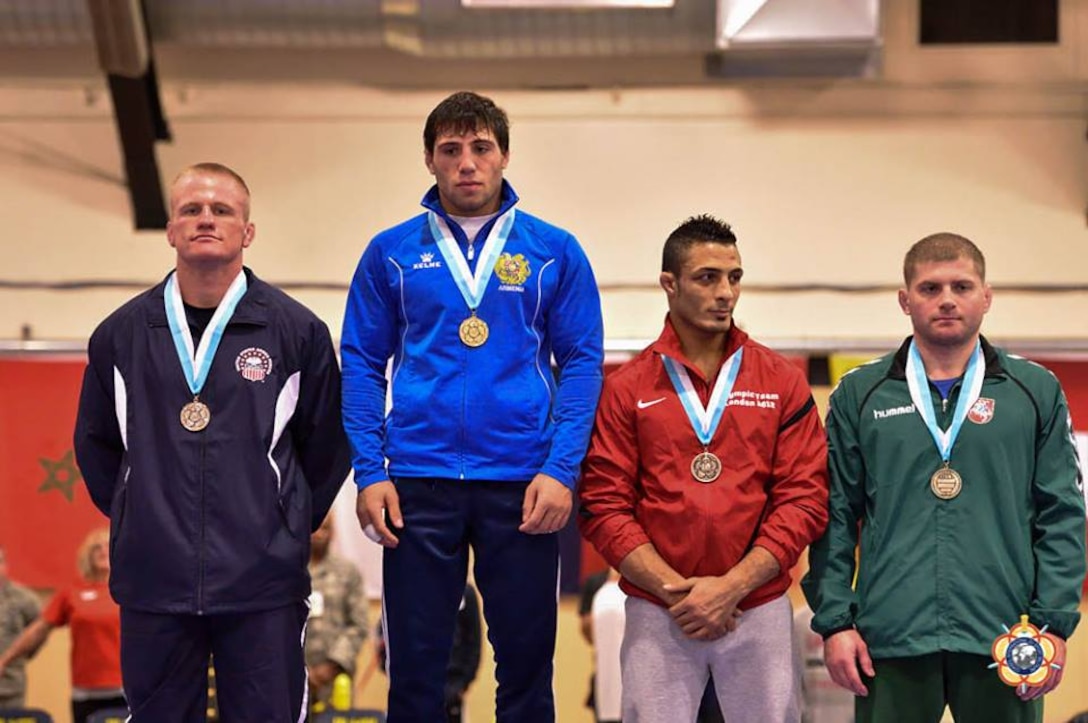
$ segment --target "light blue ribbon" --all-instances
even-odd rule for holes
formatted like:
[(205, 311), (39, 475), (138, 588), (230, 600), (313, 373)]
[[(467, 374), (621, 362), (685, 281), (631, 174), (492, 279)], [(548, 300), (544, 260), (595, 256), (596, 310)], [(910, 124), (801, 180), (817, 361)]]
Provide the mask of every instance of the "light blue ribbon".
[(981, 393), (985, 367), (980, 342), (977, 342), (965, 372), (960, 395), (948, 430), (941, 430), (937, 420), (936, 408), (929, 390), (929, 385), (923, 361), (912, 338), (909, 349), (906, 370), (908, 386), (916, 410), (933, 437), (942, 459), (945, 463), (949, 462), (952, 449), (970, 409)]
[(205, 383), (215, 354), (226, 326), (233, 314), (237, 305), (246, 292), (247, 284), (244, 271), (240, 271), (231, 284), (218, 306), (201, 338), (200, 344), (195, 350), (180, 291), (176, 281), (176, 272), (168, 276), (164, 294), (166, 315), (181, 366), (188, 385), (194, 396), (199, 394)]
[(496, 218), (483, 248), (474, 273), (469, 268), (466, 260), (445, 220), (433, 211), (428, 213), (428, 220), (432, 235), (447, 266), (469, 309), (474, 311), (480, 305), (500, 254), (503, 250), (513, 228), (516, 211), (512, 208), (504, 214)]
[(669, 377), (679, 397), (683, 407), (698, 438), (704, 447), (708, 446), (717, 429), (731, 393), (741, 366), (743, 347), (740, 347), (725, 361), (719, 373), (706, 408), (702, 404), (686, 369), (682, 363), (663, 355), (661, 357)]

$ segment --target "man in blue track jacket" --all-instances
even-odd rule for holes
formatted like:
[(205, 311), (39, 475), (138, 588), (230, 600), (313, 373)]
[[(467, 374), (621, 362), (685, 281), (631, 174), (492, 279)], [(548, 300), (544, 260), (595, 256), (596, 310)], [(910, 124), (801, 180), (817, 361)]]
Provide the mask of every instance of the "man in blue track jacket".
[(308, 566), (310, 533), (321, 523), (350, 468), (350, 454), (340, 415), (340, 376), (328, 329), (313, 313), (243, 267), (242, 254), (256, 232), (249, 218), (249, 192), (243, 180), (228, 167), (207, 163), (186, 168), (172, 184), (167, 238), (176, 251), (176, 268), (162, 283), (136, 297), (109, 316), (91, 336), (75, 436), (75, 453), (93, 503), (111, 519), (111, 593), (121, 607), (122, 665), (125, 692), (135, 723), (186, 723), (205, 720), (209, 655), (214, 654), (219, 709), (224, 721), (263, 723), (303, 721), (306, 677), (301, 640), (310, 589)]
[[(424, 129), (425, 163), (437, 181), (421, 202), (427, 211), (375, 237), (363, 255), (351, 284), (342, 337), (345, 427), (353, 445), (359, 521), (371, 537), (385, 546), (383, 581), (390, 680), (389, 723), (442, 720), (444, 680), (458, 606), (464, 588), (470, 545), (497, 665), (497, 718), (500, 723), (553, 722), (552, 661), (555, 641), (558, 544), (555, 533), (566, 524), (601, 385), (602, 327), (598, 288), (584, 252), (571, 234), (514, 208), (519, 198), (502, 176), (510, 156), (507, 115), (488, 98), (462, 91), (447, 98), (431, 112)], [(391, 357), (392, 407), (386, 417), (386, 370)], [(553, 355), (560, 371), (557, 383), (550, 370)]]

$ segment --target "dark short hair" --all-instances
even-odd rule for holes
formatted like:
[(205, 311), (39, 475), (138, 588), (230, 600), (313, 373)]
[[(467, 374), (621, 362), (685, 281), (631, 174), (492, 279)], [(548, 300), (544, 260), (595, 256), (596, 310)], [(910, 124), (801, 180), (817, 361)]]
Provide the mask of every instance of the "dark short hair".
[(909, 287), (913, 279), (917, 266), (924, 263), (955, 261), (961, 258), (966, 258), (972, 261), (980, 278), (985, 282), (986, 272), (985, 257), (975, 244), (964, 236), (948, 232), (939, 232), (925, 237), (917, 242), (909, 249), (904, 258), (903, 269), (904, 282)]
[(727, 246), (737, 246), (737, 240), (729, 224), (709, 214), (704, 214), (688, 218), (669, 235), (665, 242), (662, 255), (662, 271), (679, 274), (690, 248), (698, 243), (711, 243)]
[(462, 91), (450, 95), (433, 109), (426, 120), (423, 137), (426, 151), (433, 152), (437, 137), (445, 132), (460, 135), (487, 130), (493, 135), (502, 153), (507, 154), (509, 147), (509, 121), (506, 113), (489, 98), (469, 91)]

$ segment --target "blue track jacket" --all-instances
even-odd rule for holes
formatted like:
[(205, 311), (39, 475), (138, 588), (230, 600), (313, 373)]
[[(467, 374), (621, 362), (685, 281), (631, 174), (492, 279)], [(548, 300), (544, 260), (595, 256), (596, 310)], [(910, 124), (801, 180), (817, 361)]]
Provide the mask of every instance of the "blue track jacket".
[(179, 424), (180, 410), (192, 397), (175, 349), (164, 306), (164, 282), (131, 300), (102, 322), (90, 339), (75, 435), (77, 460), (93, 503), (111, 519), (111, 594), (121, 606), (157, 613), (212, 614), (265, 610), (299, 602), (309, 596), (309, 533), (322, 521), (350, 469), (350, 454), (339, 416), (340, 376), (328, 329), (312, 312), (245, 269), (249, 286), (225, 329), (200, 398), (211, 410), (211, 422), (202, 432), (189, 432)]
[[(356, 270), (349, 294), (341, 342), (344, 383), (344, 425), (353, 446), (356, 484), (361, 488), (396, 476), (526, 482), (542, 471), (573, 489), (585, 453), (602, 382), (603, 336), (599, 294), (589, 262), (574, 236), (520, 210), (499, 262), (507, 271), (493, 274), (477, 313), (490, 327), (490, 339), (481, 347), (469, 348), (460, 341), (457, 328), (470, 312), (437, 247), (425, 213), (377, 235), (368, 246)], [(465, 234), (440, 206), (437, 187), (432, 187), (421, 204), (445, 218), (463, 252), (467, 245)], [(503, 181), (501, 214), (519, 201), (511, 186)], [(392, 408), (386, 417), (386, 370), (392, 356)], [(494, 221), (481, 228), (475, 244), (481, 248)], [(553, 354), (560, 373), (557, 385), (550, 368)]]

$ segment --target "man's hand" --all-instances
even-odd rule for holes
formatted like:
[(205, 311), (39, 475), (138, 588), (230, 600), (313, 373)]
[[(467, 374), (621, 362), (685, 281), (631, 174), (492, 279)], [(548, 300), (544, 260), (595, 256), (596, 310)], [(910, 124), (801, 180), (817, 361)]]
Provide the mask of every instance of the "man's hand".
[(518, 527), (521, 532), (529, 534), (547, 534), (557, 532), (567, 523), (572, 507), (572, 491), (556, 479), (539, 472), (526, 489), (522, 510), (522, 524)]
[[(400, 542), (386, 524), (386, 518), (383, 512), (387, 513), (389, 521), (393, 527), (399, 529), (403, 528), (403, 521), (399, 505), (399, 498), (394, 484), (390, 481), (382, 481), (370, 485), (360, 490), (357, 496), (356, 511), (361, 528), (367, 536), (385, 547), (395, 548)], [(377, 539), (368, 532), (367, 527), (376, 535)]]
[(737, 605), (745, 595), (744, 591), (734, 586), (724, 577), (690, 577), (679, 583), (664, 585), (665, 592), (684, 597), (669, 608), (669, 613), (687, 637), (697, 640), (715, 640), (736, 629), (739, 612)]
[(834, 682), (858, 696), (868, 696), (868, 690), (860, 678), (859, 669), (868, 677), (875, 677), (875, 670), (866, 644), (857, 631), (852, 628), (834, 634), (824, 641), (824, 653), (825, 665)]
[(1066, 660), (1066, 642), (1055, 635), (1047, 635), (1053, 642), (1055, 646), (1055, 655), (1050, 665), (1058, 665), (1044, 684), (1035, 686), (1020, 685), (1016, 690), (1018, 696), (1021, 700), (1028, 701), (1039, 698), (1055, 689), (1060, 683), (1063, 677)]
[(307, 667), (310, 685), (314, 688), (322, 688), (331, 684), (337, 675), (344, 671), (339, 665), (331, 661), (325, 661), (312, 666)]

